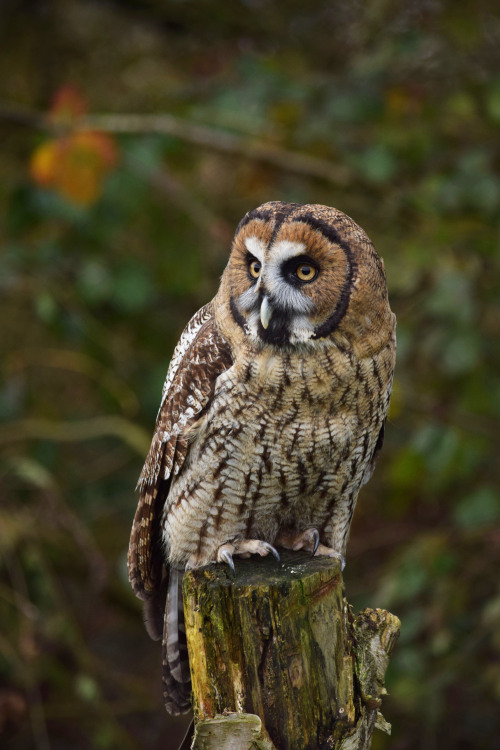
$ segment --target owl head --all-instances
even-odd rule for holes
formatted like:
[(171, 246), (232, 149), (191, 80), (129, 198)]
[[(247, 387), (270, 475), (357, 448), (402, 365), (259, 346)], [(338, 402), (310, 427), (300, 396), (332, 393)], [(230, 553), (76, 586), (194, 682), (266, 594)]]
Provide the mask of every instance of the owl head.
[(339, 346), (357, 345), (371, 348), (369, 338), (388, 338), (388, 327), (393, 319), (388, 303), (384, 268), (369, 239), (362, 229), (341, 211), (321, 205), (269, 202), (246, 214), (236, 231), (228, 264), (223, 276), (219, 298), (224, 301), (225, 313), (243, 333), (257, 344), (279, 347), (293, 347), (334, 341)]

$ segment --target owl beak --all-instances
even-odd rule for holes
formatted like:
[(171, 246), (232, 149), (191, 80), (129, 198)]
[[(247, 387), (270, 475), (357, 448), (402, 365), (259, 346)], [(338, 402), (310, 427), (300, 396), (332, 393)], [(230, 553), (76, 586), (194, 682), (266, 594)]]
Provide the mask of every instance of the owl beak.
[(263, 328), (266, 329), (268, 328), (269, 322), (272, 316), (273, 311), (272, 307), (269, 302), (267, 296), (264, 296), (261, 303), (260, 312), (260, 318)]

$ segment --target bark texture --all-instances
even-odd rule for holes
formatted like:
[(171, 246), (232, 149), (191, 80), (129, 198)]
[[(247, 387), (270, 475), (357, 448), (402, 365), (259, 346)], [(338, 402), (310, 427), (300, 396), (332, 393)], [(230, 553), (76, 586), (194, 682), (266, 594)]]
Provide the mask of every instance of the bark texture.
[(382, 610), (365, 610), (354, 619), (345, 598), (339, 562), (326, 558), (315, 558), (297, 553), (284, 553), (281, 565), (270, 559), (237, 561), (235, 578), (221, 565), (194, 570), (186, 574), (184, 581), (184, 603), (196, 725), (193, 746), (196, 750), (231, 748), (235, 750), (255, 748), (285, 750), (363, 750), (370, 747), (373, 727), (390, 728), (379, 713), (381, 697), (385, 692), (384, 677), (390, 654), (397, 640), (400, 624), (396, 617)]

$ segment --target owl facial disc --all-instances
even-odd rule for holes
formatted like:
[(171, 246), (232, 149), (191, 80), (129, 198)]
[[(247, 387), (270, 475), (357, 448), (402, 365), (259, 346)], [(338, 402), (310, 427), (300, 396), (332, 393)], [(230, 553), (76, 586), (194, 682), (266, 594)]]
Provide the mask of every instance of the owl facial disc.
[(315, 280), (319, 270), (313, 259), (308, 257), (306, 243), (270, 237), (267, 242), (252, 233), (245, 237), (243, 245), (244, 255), (242, 259), (244, 264), (246, 281), (244, 291), (234, 294), (233, 312), (237, 311), (237, 319), (252, 338), (274, 345), (294, 344), (310, 340), (314, 332), (314, 324), (307, 318), (313, 307), (313, 302), (303, 291), (303, 287)]

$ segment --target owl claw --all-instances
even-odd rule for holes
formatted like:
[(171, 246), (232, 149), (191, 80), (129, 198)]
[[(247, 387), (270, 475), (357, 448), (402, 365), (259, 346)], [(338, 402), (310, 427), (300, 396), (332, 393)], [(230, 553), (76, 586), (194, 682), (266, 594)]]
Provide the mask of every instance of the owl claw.
[(319, 544), (317, 551), (315, 554), (317, 556), (324, 556), (337, 559), (341, 565), (341, 573), (345, 568), (346, 563), (343, 555), (332, 548)]
[(270, 553), (272, 553), (279, 563), (280, 557), (278, 552), (272, 545), (267, 542), (253, 539), (246, 539), (236, 543), (236, 554), (244, 556), (248, 556), (252, 554), (257, 554), (261, 556), (266, 556)]
[(249, 539), (236, 541), (222, 545), (218, 550), (216, 556), (216, 561), (227, 563), (235, 575), (235, 568), (233, 559), (233, 555), (240, 555), (243, 557), (249, 557), (253, 554), (257, 554), (261, 556), (267, 556), (270, 552), (280, 563), (280, 557), (278, 551), (270, 544), (264, 541)]
[(312, 529), (313, 543), (312, 556), (314, 556), (319, 546), (320, 540), (320, 536), (318, 530), (315, 528)]
[(275, 557), (278, 562), (280, 562), (280, 556), (277, 550), (270, 544), (266, 542), (261, 542), (262, 546)]
[(341, 572), (345, 567), (345, 559), (343, 555), (332, 548), (320, 543), (320, 536), (318, 530), (314, 527), (310, 527), (299, 533), (287, 531), (281, 531), (276, 542), (286, 548), (295, 551), (303, 549), (307, 551), (311, 552), (312, 556), (324, 556), (338, 559), (341, 564)]
[(320, 544), (320, 535), (318, 529), (314, 527), (310, 527), (297, 534), (286, 532), (280, 535), (279, 540), (280, 543), (287, 548), (297, 551), (301, 549), (311, 552), (313, 557), (316, 553)]
[(227, 548), (222, 548), (218, 551), (217, 558), (217, 562), (225, 562), (229, 566), (231, 570), (233, 575), (235, 575), (235, 568), (233, 558), (231, 553)]

